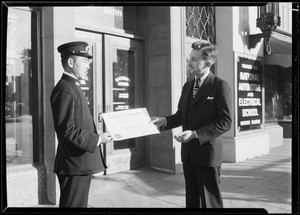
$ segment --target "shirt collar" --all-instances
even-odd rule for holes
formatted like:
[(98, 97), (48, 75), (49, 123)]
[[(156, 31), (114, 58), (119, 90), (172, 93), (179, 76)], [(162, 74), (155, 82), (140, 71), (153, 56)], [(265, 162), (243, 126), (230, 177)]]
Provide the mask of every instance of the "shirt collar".
[(74, 75), (70, 73), (63, 71), (63, 74), (67, 75), (74, 78), (78, 81), (78, 78)]
[[(210, 72), (209, 70), (208, 72), (203, 75), (200, 79), (201, 79), (201, 82), (200, 83), (202, 84)], [(196, 75), (195, 78), (195, 82), (197, 78), (197, 77)]]
[(74, 84), (80, 87), (80, 83), (77, 77), (74, 75), (64, 71), (63, 74), (71, 78), (73, 83), (76, 83)]

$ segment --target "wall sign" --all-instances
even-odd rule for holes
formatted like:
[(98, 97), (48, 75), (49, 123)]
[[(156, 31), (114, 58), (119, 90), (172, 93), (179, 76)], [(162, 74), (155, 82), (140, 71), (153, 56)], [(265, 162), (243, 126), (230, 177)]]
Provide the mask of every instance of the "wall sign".
[(262, 61), (257, 59), (250, 59), (238, 56), (236, 63), (237, 63), (237, 109), (237, 115), (238, 131), (243, 131), (256, 129), (260, 129), (262, 124), (262, 76), (263, 72), (262, 65)]

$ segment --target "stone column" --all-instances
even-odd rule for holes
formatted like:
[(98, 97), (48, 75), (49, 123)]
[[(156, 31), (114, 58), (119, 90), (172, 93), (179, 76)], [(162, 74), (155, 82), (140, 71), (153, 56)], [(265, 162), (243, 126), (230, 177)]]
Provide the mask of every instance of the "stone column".
[[(182, 11), (180, 7), (148, 7), (148, 21), (147, 25), (148, 29), (147, 36), (148, 34), (147, 42), (148, 72), (149, 94), (149, 114), (152, 116), (163, 116), (170, 115), (176, 112), (182, 86), (182, 77), (185, 77), (183, 62), (184, 48), (184, 39), (182, 36)], [(180, 159), (180, 143), (174, 140), (173, 136), (173, 132), (179, 132), (177, 127), (177, 129), (162, 132), (157, 135), (150, 136), (149, 145), (149, 167), (161, 170), (174, 173), (181, 171), (182, 167)]]
[(43, 91), (44, 96), (43, 100), (44, 108), (44, 163), (44, 167), (42, 168), (43, 172), (39, 177), (42, 177), (45, 184), (48, 201), (52, 204), (56, 204), (59, 199), (59, 188), (57, 178), (53, 171), (54, 166), (54, 162), (57, 144), (57, 141), (54, 129), (52, 114), (50, 103), (50, 96), (53, 88), (62, 75), (63, 68), (62, 68), (59, 54), (56, 48), (61, 44), (73, 40), (75, 28), (74, 23), (74, 13), (72, 8), (58, 7), (43, 7), (42, 26), (43, 68)]
[[(236, 53), (241, 53), (245, 56), (255, 56), (262, 57), (262, 50), (259, 45), (255, 49), (249, 50), (247, 47), (247, 35), (249, 35), (249, 29), (252, 25), (251, 20), (256, 20), (251, 16), (256, 13), (252, 11), (250, 12), (251, 7), (216, 7), (216, 43), (219, 49), (219, 54), (216, 66), (216, 75), (227, 81), (231, 87), (232, 95), (232, 129), (222, 136), (224, 141), (223, 144), (223, 161), (226, 162), (235, 162), (234, 163), (242, 161), (269, 153), (269, 136), (264, 129), (259, 129), (240, 132), (236, 131), (237, 117), (237, 95), (236, 76), (237, 76), (235, 56)], [(264, 112), (262, 117), (264, 118)]]

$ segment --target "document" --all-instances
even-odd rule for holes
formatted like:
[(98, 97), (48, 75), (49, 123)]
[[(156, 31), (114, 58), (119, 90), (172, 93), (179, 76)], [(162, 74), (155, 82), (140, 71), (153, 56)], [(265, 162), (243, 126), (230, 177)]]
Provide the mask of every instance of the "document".
[(138, 109), (133, 109), (121, 111), (111, 112), (102, 114), (105, 124), (109, 133), (111, 133), (114, 141), (118, 141), (127, 139), (156, 134), (160, 133), (156, 126), (152, 123), (146, 108), (136, 108)]

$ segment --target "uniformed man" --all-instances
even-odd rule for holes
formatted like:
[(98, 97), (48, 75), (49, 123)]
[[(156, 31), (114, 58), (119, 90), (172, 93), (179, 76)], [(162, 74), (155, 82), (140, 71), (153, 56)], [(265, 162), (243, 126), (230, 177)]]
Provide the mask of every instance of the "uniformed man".
[(54, 166), (54, 171), (57, 175), (59, 181), (61, 194), (60, 195), (59, 207), (87, 207), (88, 201), (88, 197), (92, 174), (99, 173), (107, 168), (102, 155), (100, 144), (104, 144), (109, 142), (113, 139), (109, 133), (104, 133), (98, 134), (97, 130), (88, 106), (87, 101), (79, 84), (79, 80), (85, 79), (89, 68), (90, 60), (93, 57), (86, 51), (87, 43), (82, 41), (68, 43), (61, 45), (57, 48), (61, 55), (61, 60), (64, 71), (60, 80), (54, 88), (51, 95), (51, 105), (54, 123), (54, 127), (57, 135), (58, 145)]

